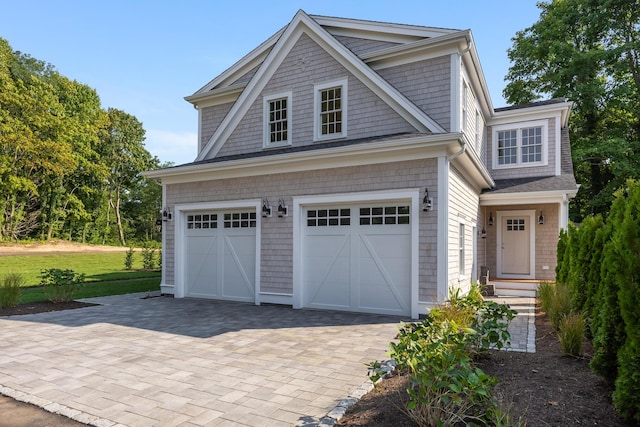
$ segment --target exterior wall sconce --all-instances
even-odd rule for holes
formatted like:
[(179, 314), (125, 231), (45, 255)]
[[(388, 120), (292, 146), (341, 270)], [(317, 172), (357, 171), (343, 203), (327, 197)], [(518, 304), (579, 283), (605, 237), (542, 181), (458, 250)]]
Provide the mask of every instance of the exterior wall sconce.
[(268, 201), (269, 200), (265, 198), (262, 202), (262, 217), (266, 218), (267, 217), (271, 217), (272, 215), (272, 209)]
[(288, 216), (288, 205), (285, 204), (284, 199), (279, 199), (278, 207), (277, 209), (278, 217), (284, 217)]
[(485, 228), (483, 227), (480, 233), (480, 237), (483, 239), (486, 239), (487, 235), (487, 232)]
[(541, 210), (540, 216), (538, 218), (538, 224), (543, 225), (545, 222), (545, 218), (543, 213)]
[(491, 212), (490, 212), (488, 220), (488, 224), (489, 226), (493, 226), (494, 224), (494, 218)]
[(162, 219), (163, 222), (170, 221), (172, 220), (172, 214), (169, 208), (166, 207), (162, 209), (161, 208), (160, 212)]
[(433, 204), (433, 198), (429, 197), (429, 195), (428, 188), (425, 188), (425, 194), (423, 200), (423, 211), (427, 212), (432, 210)]

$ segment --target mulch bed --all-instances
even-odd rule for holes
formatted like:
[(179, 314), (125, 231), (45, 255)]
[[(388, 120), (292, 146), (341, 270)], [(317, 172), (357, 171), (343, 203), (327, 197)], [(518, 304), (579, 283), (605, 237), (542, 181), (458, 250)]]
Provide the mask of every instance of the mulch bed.
[(40, 301), (28, 303), (20, 304), (15, 307), (9, 308), (0, 308), (0, 317), (5, 316), (10, 316), (32, 314), (72, 309), (87, 307), (97, 305), (94, 304), (76, 301), (63, 302), (59, 303), (52, 303), (48, 301)]
[[(492, 351), (477, 361), (477, 365), (485, 372), (498, 378), (499, 382), (494, 391), (494, 395), (501, 398), (506, 407), (510, 407), (515, 420), (522, 419), (529, 426), (628, 426), (616, 416), (611, 400), (612, 389), (590, 370), (589, 361), (592, 354), (592, 348), (589, 342), (585, 342), (585, 357), (575, 358), (562, 355), (557, 337), (547, 317), (536, 308), (536, 353)], [(337, 425), (342, 426), (411, 427), (417, 426), (403, 411), (406, 400), (407, 377), (395, 373), (387, 379), (381, 381), (376, 388), (351, 407)]]

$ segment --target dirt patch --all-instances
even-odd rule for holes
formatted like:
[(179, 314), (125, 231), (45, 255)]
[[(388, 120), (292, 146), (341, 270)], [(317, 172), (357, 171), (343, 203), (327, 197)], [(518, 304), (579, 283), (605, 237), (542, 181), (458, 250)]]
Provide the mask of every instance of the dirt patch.
[(75, 242), (61, 241), (51, 241), (44, 243), (19, 244), (11, 243), (0, 243), (0, 256), (4, 256), (37, 254), (57, 253), (55, 254), (76, 253), (94, 253), (117, 252), (126, 252), (129, 248), (122, 247), (84, 244)]
[[(599, 377), (592, 373), (588, 365), (593, 352), (590, 343), (586, 343), (584, 358), (570, 358), (562, 355), (557, 337), (548, 319), (536, 307), (536, 353), (492, 351), (478, 361), (478, 366), (487, 373), (497, 377), (500, 381), (495, 390), (496, 396), (500, 396), (505, 406), (510, 407), (516, 419), (520, 417), (530, 426), (566, 426), (571, 425), (594, 426), (627, 426), (616, 416), (611, 400), (612, 390)], [(403, 410), (406, 400), (407, 377), (395, 374), (379, 383), (376, 388), (351, 407), (337, 425), (341, 426), (412, 427), (417, 425), (406, 416)]]

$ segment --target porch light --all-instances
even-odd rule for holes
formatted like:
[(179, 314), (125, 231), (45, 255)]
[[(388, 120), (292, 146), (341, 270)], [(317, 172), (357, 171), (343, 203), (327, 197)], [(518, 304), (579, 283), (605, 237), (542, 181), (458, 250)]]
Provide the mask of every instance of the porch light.
[(268, 201), (269, 200), (265, 198), (262, 202), (262, 217), (271, 217), (272, 213), (272, 209)]
[(538, 218), (538, 224), (543, 225), (545, 222), (545, 218), (543, 213), (541, 210), (540, 216)]
[(425, 188), (425, 194), (423, 200), (423, 211), (427, 212), (432, 210), (433, 204), (433, 198), (429, 197), (429, 195), (428, 188)]
[(169, 208), (167, 207), (164, 208), (159, 211), (162, 217), (162, 221), (171, 221), (172, 219), (172, 214)]
[(288, 214), (288, 205), (285, 204), (284, 199), (279, 199), (278, 208), (277, 207), (278, 217), (286, 217)]
[(493, 226), (494, 224), (494, 218), (491, 212), (490, 212), (488, 220), (488, 224), (489, 226)]
[(483, 239), (486, 239), (487, 235), (486, 229), (483, 227), (480, 233), (480, 237)]

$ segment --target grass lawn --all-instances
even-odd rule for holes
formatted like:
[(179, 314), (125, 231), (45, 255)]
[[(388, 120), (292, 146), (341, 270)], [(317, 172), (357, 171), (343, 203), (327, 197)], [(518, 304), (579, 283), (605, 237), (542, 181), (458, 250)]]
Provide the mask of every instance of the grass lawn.
[[(160, 271), (135, 271), (142, 268), (142, 255), (138, 252), (134, 253), (132, 270), (125, 270), (124, 264), (125, 256), (124, 252), (113, 253), (108, 251), (107, 253), (87, 253), (57, 254), (53, 253), (22, 255), (0, 256), (0, 280), (6, 273), (17, 273), (22, 274), (26, 281), (26, 286), (39, 286), (41, 270), (52, 268), (70, 269), (78, 273), (84, 273), (86, 282), (110, 281), (128, 279), (153, 278), (159, 283)], [(158, 255), (156, 252), (156, 260)]]
[[(98, 297), (102, 296), (117, 295), (140, 292), (148, 292), (155, 291), (160, 289), (160, 277), (133, 280), (124, 280), (112, 282), (102, 282), (86, 283), (77, 290), (73, 297), (75, 299)], [(42, 287), (30, 287), (23, 290), (20, 300), (21, 303), (27, 303), (37, 301), (45, 301), (47, 300)]]

